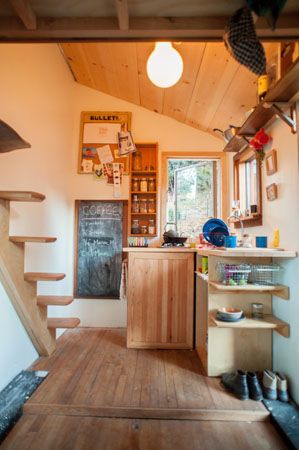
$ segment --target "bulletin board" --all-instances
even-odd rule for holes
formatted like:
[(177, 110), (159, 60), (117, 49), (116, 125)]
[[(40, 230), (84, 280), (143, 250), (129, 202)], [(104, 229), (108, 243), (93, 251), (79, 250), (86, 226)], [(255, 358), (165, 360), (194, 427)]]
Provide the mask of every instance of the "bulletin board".
[(119, 157), (118, 146), (117, 133), (121, 131), (130, 131), (131, 127), (131, 112), (85, 111), (81, 113), (81, 118), (79, 144), (78, 174), (87, 174), (94, 173), (97, 166), (102, 162), (99, 157), (98, 152), (98, 148), (109, 146), (113, 157), (113, 162), (124, 164), (124, 173), (129, 174), (129, 156), (125, 156)]

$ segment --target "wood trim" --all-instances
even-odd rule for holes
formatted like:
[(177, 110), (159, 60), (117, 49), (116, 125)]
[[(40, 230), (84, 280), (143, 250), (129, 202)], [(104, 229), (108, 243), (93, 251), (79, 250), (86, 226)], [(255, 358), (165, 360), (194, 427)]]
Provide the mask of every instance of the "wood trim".
[(27, 30), (36, 30), (37, 26), (37, 19), (35, 14), (28, 0), (10, 0), (10, 2), (13, 8), (23, 23)]
[(28, 402), (24, 404), (23, 411), (26, 414), (51, 415), (78, 416), (101, 417), (148, 419), (168, 419), (218, 421), (227, 421), (229, 416), (229, 421), (268, 421), (270, 417), (270, 413), (265, 409), (265, 411), (251, 410), (199, 409), (158, 408), (138, 408), (116, 407), (103, 407), (78, 405), (49, 404)]
[[(17, 17), (0, 17), (0, 33), (2, 42), (51, 42), (92, 41), (109, 40), (122, 41), (129, 40), (150, 41), (158, 39), (164, 39), (194, 41), (222, 41), (224, 30), (229, 18), (228, 16), (200, 16), (196, 17), (130, 17), (130, 30), (120, 30), (117, 17), (37, 17), (37, 30), (26, 29)], [(299, 40), (299, 13), (282, 14), (277, 21), (275, 32), (270, 29), (264, 18), (259, 18), (256, 27), (258, 37), (268, 41)]]
[(189, 157), (193, 158), (208, 159), (218, 159), (221, 164), (221, 204), (220, 208), (221, 212), (221, 216), (225, 221), (229, 214), (229, 197), (228, 174), (228, 169), (227, 154), (222, 152), (213, 152), (191, 151), (192, 152), (184, 151), (166, 151), (161, 153), (161, 178), (160, 183), (161, 189), (160, 202), (160, 235), (162, 236), (166, 221), (165, 206), (166, 202), (167, 180), (167, 159), (172, 158), (185, 159)]
[(121, 30), (128, 30), (129, 28), (129, 15), (128, 4), (128, 0), (115, 0), (116, 9), (117, 13), (119, 28)]

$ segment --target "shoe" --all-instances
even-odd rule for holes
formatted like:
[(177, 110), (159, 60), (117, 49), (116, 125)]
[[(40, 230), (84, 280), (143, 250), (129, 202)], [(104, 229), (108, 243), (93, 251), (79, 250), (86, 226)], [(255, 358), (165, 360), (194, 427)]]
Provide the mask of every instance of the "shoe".
[(277, 383), (277, 391), (278, 399), (283, 402), (287, 402), (289, 401), (289, 397), (287, 387), (287, 380), (284, 375), (283, 375), (280, 373), (276, 373)]
[(263, 371), (263, 392), (265, 399), (272, 400), (276, 400), (277, 398), (277, 379), (275, 373), (267, 369)]
[(227, 373), (223, 374), (222, 377), (222, 383), (224, 387), (235, 395), (238, 399), (243, 400), (248, 400), (249, 398), (249, 391), (248, 389), (246, 373), (240, 370), (237, 371), (237, 372), (233, 374)]
[(257, 401), (259, 401), (263, 400), (263, 395), (262, 390), (257, 377), (255, 373), (253, 372), (247, 372), (247, 382), (249, 391), (249, 395), (250, 399)]

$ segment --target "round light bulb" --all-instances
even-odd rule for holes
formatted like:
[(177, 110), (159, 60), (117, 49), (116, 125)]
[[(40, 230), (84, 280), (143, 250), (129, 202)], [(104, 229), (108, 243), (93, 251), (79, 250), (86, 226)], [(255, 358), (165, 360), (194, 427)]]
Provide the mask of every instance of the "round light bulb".
[(157, 42), (153, 51), (150, 55), (147, 61), (147, 72), (148, 76), (152, 83), (158, 87), (165, 88), (171, 87), (179, 81), (183, 72), (183, 62), (182, 58), (180, 54), (177, 50), (173, 48), (171, 42)]

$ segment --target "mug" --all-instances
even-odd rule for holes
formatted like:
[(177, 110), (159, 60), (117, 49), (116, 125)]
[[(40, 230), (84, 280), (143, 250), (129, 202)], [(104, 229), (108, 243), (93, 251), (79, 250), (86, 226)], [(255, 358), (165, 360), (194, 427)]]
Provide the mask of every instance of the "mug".
[(256, 236), (256, 247), (261, 248), (267, 248), (267, 236)]
[(225, 236), (225, 247), (230, 248), (235, 248), (237, 245), (237, 236), (235, 235), (228, 235), (230, 236)]

